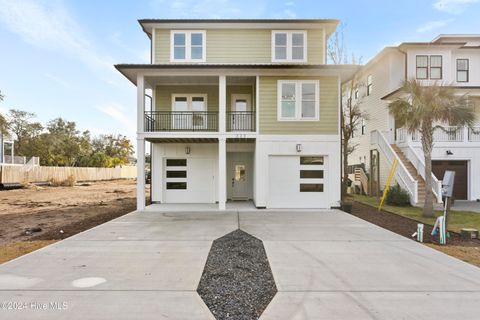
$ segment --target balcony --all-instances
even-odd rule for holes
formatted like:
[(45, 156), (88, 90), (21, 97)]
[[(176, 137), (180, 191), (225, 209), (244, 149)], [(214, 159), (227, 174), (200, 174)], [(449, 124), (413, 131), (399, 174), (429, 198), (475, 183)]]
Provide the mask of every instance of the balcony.
[[(145, 132), (219, 132), (219, 113), (207, 111), (145, 111)], [(255, 111), (242, 111), (240, 112), (226, 112), (226, 132), (254, 132), (256, 127)]]
[(191, 131), (195, 132), (200, 131), (213, 132), (218, 131), (218, 112), (198, 111), (174, 111), (170, 112), (160, 111), (145, 111), (145, 132), (154, 132), (165, 131), (169, 132), (180, 131)]
[[(439, 143), (476, 143), (480, 142), (480, 126), (469, 128), (465, 127), (449, 126), (445, 126), (442, 128), (436, 128), (434, 131), (433, 138), (434, 142)], [(399, 144), (412, 143), (417, 144), (421, 143), (421, 135), (418, 131), (413, 134), (409, 134), (405, 128), (400, 128), (396, 130), (396, 143)]]

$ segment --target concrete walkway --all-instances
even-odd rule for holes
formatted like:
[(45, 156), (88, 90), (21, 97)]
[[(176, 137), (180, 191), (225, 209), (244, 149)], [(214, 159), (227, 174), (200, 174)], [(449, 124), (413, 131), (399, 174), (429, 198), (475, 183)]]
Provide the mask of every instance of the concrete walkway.
[(480, 269), (467, 264), (339, 211), (333, 210), (319, 212), (299, 211), (274, 211), (262, 210), (249, 212), (135, 212), (0, 266), (0, 303), (8, 302), (21, 303), (22, 310), (4, 310), (0, 304), (0, 319), (214, 319), (196, 291), (212, 241), (240, 227), (245, 231), (263, 240), (279, 291), (260, 319), (478, 319), (480, 312)]

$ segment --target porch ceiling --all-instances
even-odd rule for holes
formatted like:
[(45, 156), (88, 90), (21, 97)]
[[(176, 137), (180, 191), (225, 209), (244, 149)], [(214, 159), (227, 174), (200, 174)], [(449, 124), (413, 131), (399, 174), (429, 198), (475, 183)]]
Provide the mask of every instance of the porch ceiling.
[[(146, 138), (147, 141), (154, 143), (217, 143), (219, 139), (215, 138)], [(227, 138), (226, 141), (228, 143), (253, 143), (255, 142), (255, 138)]]
[[(145, 81), (149, 87), (152, 87), (160, 85), (199, 85), (197, 84), (206, 85), (219, 85), (219, 80), (218, 76), (161, 76), (158, 75), (154, 76), (149, 76), (145, 77)], [(227, 76), (227, 85), (254, 85), (256, 77), (252, 76)]]

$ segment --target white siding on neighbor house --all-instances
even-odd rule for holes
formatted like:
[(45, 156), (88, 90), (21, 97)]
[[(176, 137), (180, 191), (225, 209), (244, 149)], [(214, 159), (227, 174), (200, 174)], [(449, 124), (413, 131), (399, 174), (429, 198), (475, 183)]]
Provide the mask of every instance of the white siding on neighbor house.
[[(368, 114), (368, 120), (366, 120), (366, 131), (364, 135), (361, 134), (361, 127), (358, 128), (351, 142), (357, 146), (355, 150), (349, 157), (349, 165), (365, 163), (367, 172), (370, 168), (370, 150), (378, 147), (370, 145), (370, 132), (374, 130), (378, 130), (385, 133), (390, 132), (393, 137), (394, 125), (394, 120), (389, 114), (387, 106), (388, 102), (380, 99), (400, 86), (405, 74), (405, 59), (403, 54), (399, 52), (390, 52), (374, 64), (361, 71), (357, 80), (365, 85), (360, 92), (359, 97), (363, 96), (360, 108)], [(381, 167), (388, 170), (380, 170), (380, 180), (382, 188), (388, 175), (389, 165), (385, 163), (383, 155), (380, 153), (380, 159)], [(372, 75), (373, 83), (373, 88), (370, 96), (366, 96), (366, 81), (368, 75)]]
[[(454, 78), (455, 83), (460, 86), (480, 86), (480, 53), (478, 49), (463, 49), (461, 50), (455, 50), (452, 54), (452, 58), (453, 62), (451, 68), (451, 72)], [(456, 59), (469, 59), (469, 82), (456, 82)]]

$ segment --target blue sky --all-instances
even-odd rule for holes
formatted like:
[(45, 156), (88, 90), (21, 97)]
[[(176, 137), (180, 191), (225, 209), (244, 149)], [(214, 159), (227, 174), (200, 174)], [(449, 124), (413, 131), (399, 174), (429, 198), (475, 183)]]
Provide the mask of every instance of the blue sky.
[(370, 0), (356, 1), (290, 0), (280, 1), (258, 0), (153, 0), (140, 1), (127, 0), (0, 0), (0, 89), (6, 96), (0, 107), (1, 113), (13, 107), (35, 112), (42, 123), (58, 116), (75, 121), (82, 130), (89, 129), (93, 134), (110, 133), (120, 133), (135, 138), (135, 114), (136, 92), (134, 86), (113, 68), (114, 63), (149, 63), (149, 42), (136, 20), (140, 18), (335, 18), (343, 21), (347, 51), (363, 58), (364, 63), (385, 46), (397, 44), (404, 41), (429, 41), (440, 33), (480, 33), (480, 0), (412, 0), (394, 1)]

